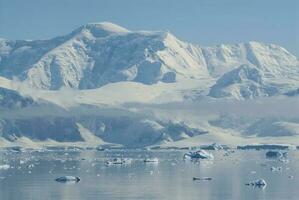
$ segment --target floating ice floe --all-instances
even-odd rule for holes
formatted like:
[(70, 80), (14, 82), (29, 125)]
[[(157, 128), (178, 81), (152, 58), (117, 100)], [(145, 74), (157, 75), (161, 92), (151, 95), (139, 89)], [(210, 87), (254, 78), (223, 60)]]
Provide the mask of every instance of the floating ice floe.
[(283, 157), (279, 159), (279, 161), (285, 163), (285, 164), (291, 162), (289, 160), (284, 157)]
[(158, 158), (147, 158), (143, 160), (145, 161), (143, 162), (148, 163), (158, 163), (159, 162)]
[(270, 151), (266, 152), (266, 157), (269, 158), (279, 159), (287, 156), (287, 152), (273, 151)]
[(278, 171), (282, 171), (282, 167), (272, 167), (269, 169), (273, 172)]
[(2, 165), (0, 165), (0, 170), (6, 170), (10, 168), (10, 165), (6, 164)]
[(85, 149), (80, 147), (74, 146), (69, 146), (65, 149), (68, 151), (75, 152), (82, 151)]
[(102, 147), (96, 147), (96, 150), (99, 151), (104, 151), (106, 150)]
[(28, 161), (24, 160), (21, 160), (19, 161), (20, 165), (24, 164)]
[(259, 179), (248, 183), (245, 184), (247, 185), (256, 187), (265, 188), (267, 185), (266, 181), (263, 179)]
[(34, 167), (35, 165), (34, 164), (30, 164), (26, 167), (29, 169), (35, 168)]
[(184, 159), (210, 159), (210, 160), (214, 159), (214, 156), (210, 153), (204, 150), (200, 150), (202, 149), (192, 152), (189, 152), (184, 154)]
[(116, 158), (109, 160), (105, 161), (105, 164), (108, 165), (118, 165), (127, 164), (131, 164), (132, 160), (133, 159), (127, 158)]
[(79, 182), (80, 180), (80, 178), (79, 177), (71, 176), (61, 176), (63, 177), (59, 177), (55, 179), (55, 181), (60, 182)]
[(193, 181), (197, 180), (204, 181), (210, 181), (213, 179), (210, 177), (203, 177), (201, 178), (197, 177), (193, 177)]

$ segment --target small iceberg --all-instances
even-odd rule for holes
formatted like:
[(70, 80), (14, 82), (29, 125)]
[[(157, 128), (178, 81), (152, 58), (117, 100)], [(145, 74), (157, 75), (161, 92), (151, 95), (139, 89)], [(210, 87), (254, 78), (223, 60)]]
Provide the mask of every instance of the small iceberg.
[(10, 165), (6, 164), (2, 165), (0, 165), (0, 170), (6, 170), (10, 168)]
[(159, 162), (158, 158), (147, 158), (143, 160), (145, 161), (143, 162), (148, 163), (158, 163)]
[(193, 181), (199, 180), (200, 181), (210, 181), (213, 179), (210, 177), (203, 177), (201, 178), (197, 177), (193, 177)]
[(263, 179), (259, 179), (245, 184), (246, 185), (257, 187), (261, 188), (265, 188), (267, 185), (266, 181)]
[(269, 169), (273, 172), (278, 171), (282, 171), (282, 167), (274, 167), (274, 166)]
[(109, 160), (105, 161), (105, 164), (108, 165), (118, 165), (127, 164), (131, 164), (132, 160), (133, 159), (127, 158), (116, 158)]
[(291, 175), (287, 177), (290, 179), (293, 179), (295, 177)]
[(61, 176), (63, 177), (59, 177), (54, 180), (58, 182), (64, 182), (62, 183), (69, 182), (79, 182), (80, 180), (80, 178), (79, 177), (71, 176)]
[(215, 158), (214, 157), (211, 153), (206, 152), (208, 151), (202, 150), (201, 149), (193, 152), (191, 152), (185, 153), (183, 158), (186, 159), (207, 159), (211, 160)]
[(268, 158), (275, 159), (279, 159), (285, 157), (287, 157), (287, 152), (273, 151), (270, 151), (266, 152), (266, 157)]
[(96, 147), (96, 150), (99, 151), (105, 151), (105, 148), (101, 147)]

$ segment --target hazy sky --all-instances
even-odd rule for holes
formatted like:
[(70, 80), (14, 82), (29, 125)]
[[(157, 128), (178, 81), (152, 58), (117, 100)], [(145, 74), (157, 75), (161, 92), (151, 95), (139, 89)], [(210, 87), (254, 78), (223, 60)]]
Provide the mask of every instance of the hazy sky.
[(299, 57), (299, 0), (0, 0), (0, 37), (10, 39), (43, 39), (65, 34), (70, 32), (81, 25), (90, 22), (94, 22), (109, 21), (120, 25), (132, 30), (168, 30), (180, 39), (200, 44), (205, 46), (223, 43), (233, 43), (245, 41), (261, 41), (273, 43), (281, 45)]

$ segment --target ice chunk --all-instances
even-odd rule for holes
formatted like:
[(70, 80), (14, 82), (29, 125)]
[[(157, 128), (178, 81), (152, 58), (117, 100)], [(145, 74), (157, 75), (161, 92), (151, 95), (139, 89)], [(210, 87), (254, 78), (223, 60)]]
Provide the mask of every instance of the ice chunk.
[(132, 160), (133, 159), (127, 158), (116, 158), (109, 160), (105, 161), (105, 164), (108, 165), (113, 165), (111, 164), (115, 165), (130, 164), (131, 164)]
[(263, 179), (259, 179), (248, 183), (245, 184), (248, 185), (262, 188), (266, 187), (267, 184), (265, 180)]
[(213, 179), (210, 177), (202, 177), (204, 178), (193, 177), (193, 181), (198, 180), (210, 181)]
[(282, 158), (287, 156), (287, 152), (273, 151), (270, 151), (266, 152), (266, 157), (269, 158), (278, 158), (276, 159)]
[(193, 152), (191, 152), (184, 154), (184, 159), (214, 159), (214, 156), (210, 153), (206, 152), (208, 151), (202, 150), (201, 149)]
[(80, 178), (79, 177), (71, 176), (61, 176), (63, 177), (59, 177), (55, 179), (55, 181), (60, 182), (79, 182), (80, 180)]
[(26, 167), (29, 169), (30, 169), (34, 168), (34, 164), (30, 164)]
[(274, 167), (274, 166), (269, 169), (273, 172), (278, 171), (282, 171), (282, 167)]
[(20, 165), (24, 164), (28, 161), (24, 160), (21, 160), (19, 161)]
[(158, 163), (159, 162), (158, 158), (147, 158), (143, 160), (145, 161), (143, 162), (148, 163)]
[(0, 165), (0, 170), (6, 170), (10, 168), (10, 165), (6, 164), (2, 165)]
[(99, 151), (105, 151), (105, 149), (101, 147), (96, 147), (96, 150)]

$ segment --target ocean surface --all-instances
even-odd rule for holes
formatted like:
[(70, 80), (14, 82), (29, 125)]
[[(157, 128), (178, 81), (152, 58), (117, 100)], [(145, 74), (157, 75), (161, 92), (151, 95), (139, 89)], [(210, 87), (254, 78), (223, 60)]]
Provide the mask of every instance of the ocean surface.
[[(2, 150), (0, 154), (0, 165), (10, 165), (9, 169), (0, 169), (0, 200), (94, 200), (98, 199), (105, 200), (173, 200), (177, 199), (184, 200), (234, 200), (245, 199), (293, 200), (298, 199), (299, 193), (299, 150), (289, 150), (287, 159), (281, 160), (268, 160), (265, 155), (266, 151), (243, 150), (236, 150), (230, 153), (223, 151), (209, 151), (214, 155), (215, 159), (211, 161), (205, 161), (195, 162), (183, 160), (183, 155), (188, 151), (162, 150), (151, 151), (139, 150), (107, 150), (103, 151), (91, 150), (69, 150), (35, 151), (15, 152)], [(120, 165), (106, 165), (104, 162), (112, 158), (132, 158), (132, 163)], [(81, 180), (77, 183), (61, 183), (54, 181), (58, 176), (79, 176)], [(261, 178), (266, 179), (267, 187), (261, 188), (244, 185), (247, 183)], [(159, 158), (159, 163), (144, 163), (144, 158), (155, 158)], [(213, 179), (194, 181), (193, 177), (208, 177)], [(271, 166), (281, 170), (271, 171)]]

